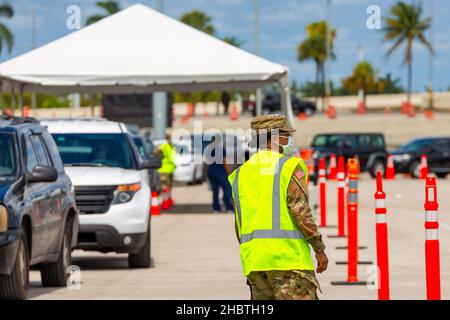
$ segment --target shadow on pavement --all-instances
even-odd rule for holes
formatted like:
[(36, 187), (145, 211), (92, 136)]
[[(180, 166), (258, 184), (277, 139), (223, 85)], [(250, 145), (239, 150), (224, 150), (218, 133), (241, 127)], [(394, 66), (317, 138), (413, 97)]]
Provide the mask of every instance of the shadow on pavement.
[(65, 287), (42, 287), (42, 285), (41, 281), (30, 281), (29, 290), (27, 299), (33, 299), (45, 294), (48, 294), (58, 290), (65, 289)]
[(176, 204), (169, 210), (164, 210), (160, 213), (162, 214), (166, 213), (177, 214), (212, 214), (213, 212), (212, 204)]
[(128, 258), (125, 256), (96, 256), (88, 257), (84, 256), (85, 257), (72, 257), (72, 264), (78, 266), (82, 270), (110, 270), (125, 269), (129, 269), (128, 264)]

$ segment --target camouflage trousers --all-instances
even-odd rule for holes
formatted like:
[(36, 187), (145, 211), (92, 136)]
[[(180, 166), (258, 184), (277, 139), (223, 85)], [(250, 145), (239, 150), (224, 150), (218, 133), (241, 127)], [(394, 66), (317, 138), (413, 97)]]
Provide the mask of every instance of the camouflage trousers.
[(172, 188), (173, 180), (173, 174), (160, 173), (160, 179), (161, 185), (163, 189), (166, 188), (170, 189)]
[(252, 300), (318, 300), (317, 291), (320, 287), (314, 271), (303, 271), (299, 270), (277, 271), (259, 271), (251, 272), (248, 276), (248, 283), (251, 289), (251, 296)]

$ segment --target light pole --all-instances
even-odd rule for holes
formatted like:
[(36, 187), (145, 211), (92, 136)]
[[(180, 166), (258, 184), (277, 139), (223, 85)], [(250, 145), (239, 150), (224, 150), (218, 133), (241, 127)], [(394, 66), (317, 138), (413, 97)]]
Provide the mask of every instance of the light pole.
[(156, 0), (156, 7), (157, 11), (161, 12), (159, 13), (164, 13), (164, 0)]
[[(255, 50), (255, 54), (259, 56), (261, 55), (260, 50), (260, 41), (259, 36), (260, 32), (259, 23), (259, 0), (253, 0), (254, 26), (254, 32)], [(261, 115), (262, 113), (262, 91), (260, 87), (256, 91), (256, 115)]]
[[(36, 7), (28, 0), (21, 0), (24, 6), (30, 11), (31, 17), (32, 38), (32, 49), (35, 49), (37, 46), (37, 18)], [(33, 92), (31, 98), (31, 106), (34, 110), (36, 107), (36, 93)]]
[[(429, 53), (429, 95), (428, 108), (433, 110), (434, 106), (433, 81), (434, 80), (433, 67), (434, 67), (433, 62), (433, 53), (431, 50)], [(430, 42), (432, 47), (434, 47), (434, 34), (433, 30), (434, 18), (434, 0), (430, 0), (430, 14), (431, 18), (430, 33)]]
[(326, 49), (325, 72), (325, 102), (323, 106), (323, 111), (329, 106), (331, 93), (330, 86), (330, 62), (329, 62), (331, 50), (331, 27), (330, 23), (331, 15), (331, 0), (327, 0), (326, 24)]

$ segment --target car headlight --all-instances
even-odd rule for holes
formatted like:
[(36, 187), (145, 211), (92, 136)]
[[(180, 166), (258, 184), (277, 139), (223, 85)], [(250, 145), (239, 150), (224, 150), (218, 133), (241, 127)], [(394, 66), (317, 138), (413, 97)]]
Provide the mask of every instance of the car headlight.
[(2, 205), (0, 205), (0, 233), (7, 231), (8, 227), (8, 213), (6, 208)]
[(401, 154), (397, 155), (394, 155), (393, 158), (395, 162), (405, 162), (410, 160), (411, 156), (408, 154)]
[(115, 191), (114, 193), (114, 197), (113, 204), (119, 204), (126, 203), (130, 201), (131, 201), (137, 191), (138, 192), (141, 188), (141, 183), (134, 183), (136, 184), (123, 185), (119, 185)]

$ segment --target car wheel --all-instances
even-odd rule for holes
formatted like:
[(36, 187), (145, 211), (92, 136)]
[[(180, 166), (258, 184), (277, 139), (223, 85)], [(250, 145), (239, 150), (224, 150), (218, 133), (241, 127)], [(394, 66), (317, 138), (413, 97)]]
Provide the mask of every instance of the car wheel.
[(40, 268), (42, 281), (42, 285), (45, 287), (63, 287), (67, 285), (68, 273), (68, 269), (71, 264), (71, 238), (72, 224), (68, 220), (65, 226), (61, 248), (58, 259), (55, 263), (42, 264)]
[(10, 275), (0, 275), (0, 300), (22, 300), (26, 299), (28, 291), (29, 283), (29, 252), (28, 248), (27, 239), (23, 231), (21, 231), (19, 239), (19, 246), (14, 267)]
[(409, 172), (413, 178), (414, 178), (418, 179), (420, 175), (420, 163), (419, 161), (415, 161), (410, 165), (409, 170)]
[(439, 178), (446, 178), (448, 174), (449, 173), (444, 173), (440, 172), (442, 173), (436, 173), (436, 176)]
[(373, 166), (371, 167), (370, 172), (372, 178), (376, 178), (377, 172), (380, 171), (383, 177), (385, 176), (385, 172), (386, 170), (384, 162), (383, 162), (380, 160), (376, 160)]
[(147, 231), (146, 235), (146, 239), (144, 245), (139, 251), (138, 253), (134, 254), (129, 254), (128, 259), (128, 264), (130, 268), (149, 268), (151, 265), (151, 243), (150, 226), (150, 222), (149, 222)]

